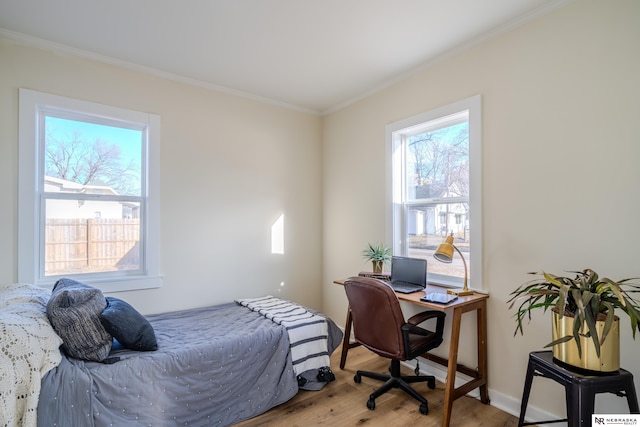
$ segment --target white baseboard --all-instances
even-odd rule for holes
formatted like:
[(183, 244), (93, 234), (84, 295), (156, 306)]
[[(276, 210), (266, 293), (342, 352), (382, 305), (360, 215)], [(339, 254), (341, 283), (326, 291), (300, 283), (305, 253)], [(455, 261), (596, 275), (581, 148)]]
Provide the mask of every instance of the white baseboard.
[[(521, 397), (516, 398), (496, 391), (489, 388), (490, 405), (499, 409), (516, 417), (520, 416)], [(444, 366), (420, 357), (419, 360), (421, 374), (435, 376), (438, 381), (445, 383), (447, 376), (447, 370)], [(553, 414), (530, 405), (528, 405), (526, 414), (525, 421), (529, 422), (562, 419), (566, 417), (566, 415)], [(472, 378), (459, 372), (456, 375), (456, 388), (471, 380)], [(414, 371), (416, 364), (414, 360), (401, 363), (410, 369)], [(475, 389), (466, 395), (479, 399), (480, 397), (479, 389)], [(561, 426), (566, 426), (566, 423), (554, 423), (554, 425)]]

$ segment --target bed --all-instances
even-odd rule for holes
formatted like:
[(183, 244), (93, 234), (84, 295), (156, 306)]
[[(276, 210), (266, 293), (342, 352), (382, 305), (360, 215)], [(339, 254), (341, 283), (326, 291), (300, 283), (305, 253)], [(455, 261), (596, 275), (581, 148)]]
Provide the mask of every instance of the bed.
[[(296, 375), (287, 329), (261, 314), (235, 302), (217, 306), (146, 316), (153, 329), (157, 343), (157, 351), (136, 351), (116, 345), (111, 349), (107, 358), (100, 362), (68, 357), (63, 353), (57, 366), (50, 367), (55, 361), (42, 368), (37, 401), (37, 426), (101, 426), (130, 425), (153, 426), (227, 426), (263, 413), (293, 397), (313, 371), (309, 369), (304, 377)], [(328, 353), (332, 353), (342, 340), (342, 332), (330, 319), (326, 319)]]

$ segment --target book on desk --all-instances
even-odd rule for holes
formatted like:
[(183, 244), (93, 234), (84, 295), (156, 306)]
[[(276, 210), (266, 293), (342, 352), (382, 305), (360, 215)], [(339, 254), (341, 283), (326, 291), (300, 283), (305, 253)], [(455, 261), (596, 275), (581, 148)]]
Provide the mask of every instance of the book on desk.
[(382, 272), (384, 273), (377, 273), (366, 271), (362, 271), (358, 273), (358, 276), (363, 277), (374, 278), (386, 281), (390, 281), (391, 277), (390, 273)]

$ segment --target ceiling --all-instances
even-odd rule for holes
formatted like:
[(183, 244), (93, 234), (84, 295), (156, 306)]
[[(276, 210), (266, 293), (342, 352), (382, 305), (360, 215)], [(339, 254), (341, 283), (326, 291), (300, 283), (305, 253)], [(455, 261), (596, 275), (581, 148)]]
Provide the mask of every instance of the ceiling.
[(153, 72), (168, 77), (315, 113), (325, 113), (338, 109), (399, 79), (443, 56), (566, 4), (567, 0), (171, 0), (112, 0), (108, 1), (74, 0), (0, 0), (0, 35), (33, 44)]

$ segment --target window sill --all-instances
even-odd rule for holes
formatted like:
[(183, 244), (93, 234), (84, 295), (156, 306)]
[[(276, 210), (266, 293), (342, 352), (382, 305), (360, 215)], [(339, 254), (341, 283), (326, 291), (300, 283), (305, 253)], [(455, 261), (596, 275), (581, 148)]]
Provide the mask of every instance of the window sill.
[[(127, 277), (92, 279), (87, 279), (80, 277), (69, 277), (72, 279), (95, 287), (106, 293), (122, 292), (158, 288), (162, 287), (163, 281), (163, 276), (131, 276)], [(52, 289), (58, 279), (56, 279), (52, 282), (46, 282), (38, 283), (38, 285), (51, 289)]]
[[(463, 282), (460, 278), (459, 280), (443, 278), (428, 278), (428, 284), (438, 286), (444, 288), (453, 288), (458, 289), (463, 287)], [(469, 285), (469, 289), (475, 292), (483, 294), (488, 294), (488, 291), (481, 289), (477, 289), (470, 286)]]

